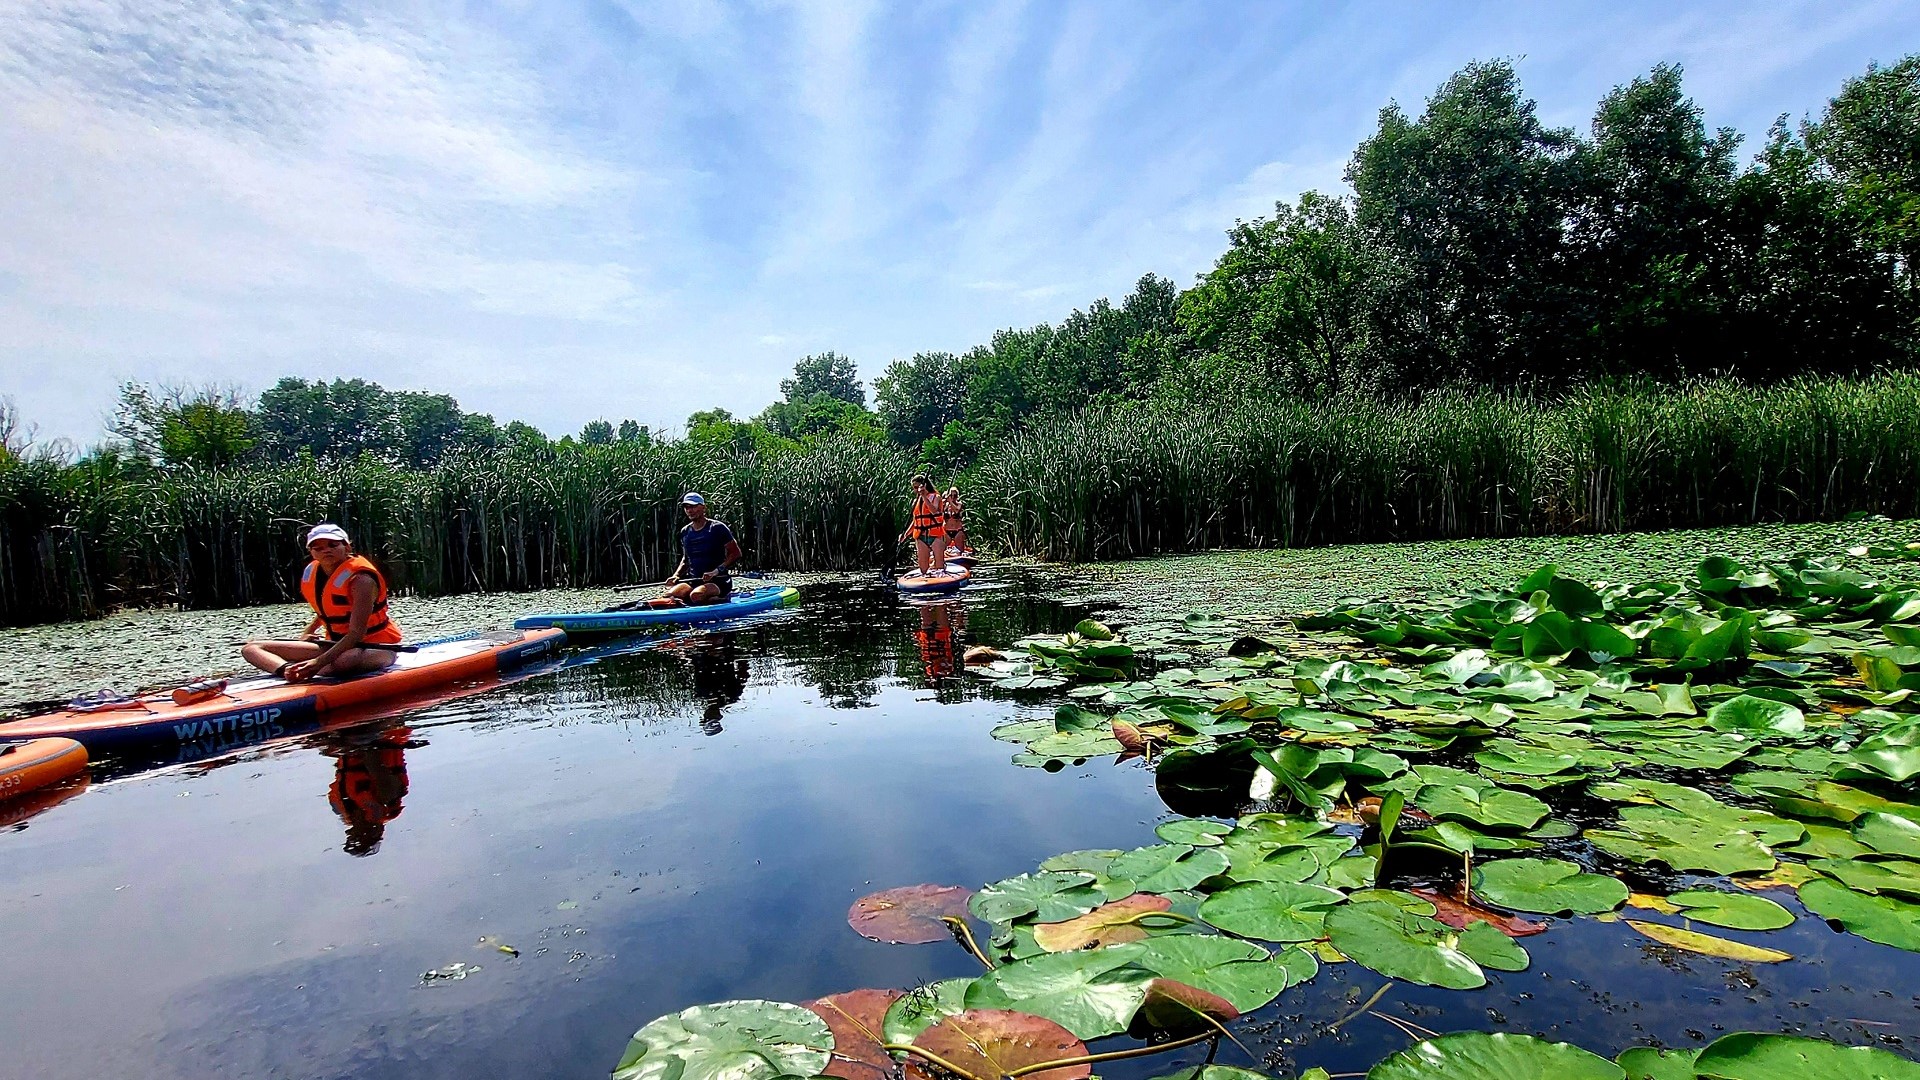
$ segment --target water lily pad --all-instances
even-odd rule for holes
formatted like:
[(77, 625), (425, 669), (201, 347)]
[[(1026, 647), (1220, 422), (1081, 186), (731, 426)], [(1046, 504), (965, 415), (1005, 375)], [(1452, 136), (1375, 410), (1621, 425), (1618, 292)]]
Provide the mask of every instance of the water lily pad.
[(1708, 724), (1718, 730), (1760, 734), (1798, 735), (1806, 730), (1804, 715), (1800, 709), (1790, 704), (1751, 694), (1742, 694), (1710, 708), (1707, 715)]
[(1839, 923), (1852, 933), (1871, 941), (1920, 953), (1920, 906), (1891, 896), (1876, 896), (1858, 892), (1826, 879), (1817, 879), (1801, 885), (1797, 891), (1802, 904), (1822, 918)]
[(1920, 899), (1920, 863), (1901, 860), (1872, 862), (1860, 860), (1816, 859), (1807, 864), (1815, 870), (1835, 878), (1856, 891), (1879, 894), (1892, 894), (1911, 899)]
[(1531, 962), (1529, 956), (1523, 947), (1490, 923), (1477, 921), (1459, 932), (1459, 948), (1483, 968), (1511, 972), (1525, 971)]
[(1444, 924), (1463, 931), (1476, 923), (1487, 923), (1509, 937), (1531, 936), (1547, 930), (1546, 924), (1496, 912), (1432, 890), (1414, 889), (1410, 893), (1433, 906), (1433, 917)]
[(1650, 1047), (1637, 1047), (1622, 1052), (1615, 1060), (1625, 1070), (1626, 1080), (1696, 1080), (1694, 1062), (1698, 1050), (1661, 1050)]
[(965, 918), (971, 891), (961, 886), (944, 886), (927, 884), (889, 889), (860, 898), (848, 909), (848, 922), (856, 932), (872, 940), (890, 943), (919, 944), (945, 940), (952, 936), (948, 925), (940, 921), (942, 917)]
[(1198, 1027), (1211, 1027), (1206, 1018), (1220, 1023), (1238, 1018), (1242, 1014), (1228, 1000), (1210, 992), (1171, 979), (1155, 978), (1148, 983), (1146, 993), (1137, 1015), (1138, 1019), (1157, 1029), (1178, 1032)]
[[(1881, 854), (1902, 856), (1920, 860), (1920, 824), (1909, 819), (1879, 812), (1869, 812), (1855, 821), (1852, 828), (1853, 839)], [(1837, 854), (1833, 857), (1849, 857)]]
[(1172, 902), (1164, 896), (1139, 893), (1099, 906), (1086, 914), (1066, 921), (1040, 924), (1033, 928), (1035, 942), (1047, 952), (1064, 952), (1140, 940), (1149, 936), (1149, 930), (1141, 924), (1140, 917), (1155, 912), (1165, 912), (1172, 908)]
[(1737, 1033), (1720, 1038), (1700, 1051), (1693, 1065), (1698, 1076), (1715, 1080), (1920, 1080), (1920, 1064), (1878, 1047), (1848, 1047), (1818, 1039), (1777, 1034)]
[(965, 1010), (965, 995), (974, 980), (967, 978), (956, 978), (937, 982), (908, 991), (889, 1007), (882, 1020), (882, 1032), (885, 1042), (895, 1044), (910, 1043), (924, 1030), (940, 1020)]
[(1349, 958), (1390, 978), (1454, 989), (1475, 989), (1487, 983), (1480, 965), (1459, 947), (1460, 933), (1432, 918), (1395, 904), (1371, 900), (1338, 906), (1327, 917), (1326, 926), (1331, 946)]
[(1155, 828), (1156, 835), (1171, 844), (1185, 844), (1196, 847), (1219, 846), (1224, 836), (1233, 830), (1234, 826), (1229, 823), (1203, 818), (1180, 818), (1162, 823)]
[(1106, 874), (1113, 860), (1125, 852), (1121, 849), (1089, 849), (1063, 853), (1050, 857), (1039, 864), (1039, 870), (1068, 872), (1077, 871), (1098, 876)]
[(1160, 976), (1203, 989), (1224, 998), (1245, 1014), (1267, 1004), (1288, 987), (1311, 979), (1318, 971), (1318, 961), (1298, 948), (1287, 948), (1274, 955), (1256, 945), (1212, 935), (1165, 935), (1107, 950), (1128, 956), (1137, 966)]
[(1577, 864), (1566, 860), (1523, 858), (1502, 860), (1483, 864), (1474, 871), (1475, 892), (1484, 898), (1509, 909), (1546, 914), (1570, 913), (1589, 914), (1614, 910), (1627, 900), (1630, 891), (1624, 883), (1613, 877), (1583, 872)]
[(1234, 886), (1209, 896), (1200, 909), (1200, 917), (1210, 924), (1233, 933), (1274, 942), (1308, 941), (1322, 936), (1326, 912), (1347, 899), (1337, 890), (1313, 885), (1284, 882), (1256, 882)]
[(1794, 916), (1781, 905), (1762, 897), (1709, 890), (1689, 890), (1666, 898), (1677, 913), (1689, 919), (1731, 929), (1765, 931), (1784, 928), (1794, 922)]
[(1041, 922), (1060, 921), (1090, 911), (1106, 899), (1086, 888), (1096, 881), (1095, 875), (1083, 872), (1044, 871), (1010, 878), (984, 887), (971, 898), (968, 906), (974, 914), (987, 922), (1002, 923), (1034, 913)]
[(1723, 875), (1771, 870), (1778, 862), (1769, 850), (1751, 833), (1711, 822), (1703, 822), (1667, 807), (1630, 806), (1622, 810), (1619, 829), (1589, 829), (1583, 836), (1605, 852), (1637, 862), (1661, 862), (1676, 870), (1701, 870)]
[(826, 1020), (798, 1005), (762, 1000), (738, 1000), (698, 1006), (651, 1021), (635, 1034), (613, 1071), (613, 1080), (776, 1080), (783, 1077), (810, 1077), (822, 1075), (830, 1062), (834, 1040)]
[[(1060, 1025), (1030, 1013), (993, 1009), (972, 1009), (941, 1020), (916, 1038), (913, 1043), (972, 1076), (997, 1078), (1024, 1067), (1086, 1056), (1085, 1044)], [(1026, 1074), (1038, 1080), (1083, 1080), (1091, 1074), (1091, 1065), (1082, 1063)]]
[(1423, 786), (1413, 798), (1414, 804), (1434, 817), (1463, 820), (1487, 828), (1530, 829), (1549, 814), (1549, 806), (1536, 797), (1484, 782), (1475, 785), (1457, 784)]
[(1570, 1044), (1552, 1042), (1529, 1035), (1474, 1032), (1461, 1032), (1418, 1043), (1379, 1062), (1367, 1074), (1367, 1080), (1540, 1080), (1549, 1076), (1555, 1080), (1624, 1080), (1625, 1072), (1616, 1064)]
[(1622, 920), (1637, 932), (1661, 944), (1686, 951), (1744, 963), (1770, 963), (1786, 961), (1792, 958), (1790, 954), (1777, 950), (1764, 948), (1681, 928), (1638, 920)]
[(1111, 877), (1131, 881), (1139, 891), (1161, 893), (1190, 889), (1208, 878), (1227, 871), (1229, 856), (1214, 848), (1195, 848), (1185, 844), (1162, 844), (1135, 849), (1115, 859), (1108, 872)]
[(895, 1062), (883, 1045), (884, 1017), (891, 1006), (904, 995), (896, 989), (862, 989), (832, 995), (804, 1003), (803, 1007), (821, 1017), (827, 1023), (833, 1038), (832, 1060), (823, 1074), (845, 1080), (887, 1080), (893, 1075)]
[(1035, 956), (1019, 960), (981, 975), (968, 990), (965, 1001), (968, 1009), (1018, 1010), (1050, 1019), (1085, 1040), (1124, 1031), (1140, 1005), (1152, 973), (1130, 966), (1130, 955), (1116, 947)]

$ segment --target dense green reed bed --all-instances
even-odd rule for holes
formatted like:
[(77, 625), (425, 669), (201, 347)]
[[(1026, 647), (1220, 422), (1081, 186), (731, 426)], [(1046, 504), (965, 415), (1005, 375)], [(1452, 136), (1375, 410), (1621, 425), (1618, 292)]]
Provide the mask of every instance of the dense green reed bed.
[[(1724, 381), (1677, 388), (1586, 389), (1549, 401), (1491, 393), (1443, 393), (1410, 402), (1348, 396), (1320, 402), (1224, 403), (1212, 408), (1101, 410), (1037, 421), (989, 451), (966, 478), (974, 537), (1001, 553), (1080, 562), (1223, 547), (1285, 548), (1354, 542), (1597, 533), (1838, 518), (1851, 512), (1920, 516), (1920, 376), (1893, 374), (1867, 379), (1809, 380), (1760, 389)], [(674, 565), (679, 493), (705, 491), (763, 569), (845, 569), (883, 565), (904, 515), (906, 483), (919, 464), (897, 447), (848, 437), (791, 449), (696, 441), (523, 449), (459, 456), (421, 470), (365, 459), (219, 471), (130, 469), (108, 457), (69, 465), (47, 460), (0, 460), (0, 624), (89, 616), (126, 604), (169, 603), (206, 608), (288, 600), (304, 522), (341, 520), (404, 588), (426, 595), (603, 584), (660, 578)]]
[(1677, 388), (1585, 389), (1548, 402), (1491, 393), (1439, 394), (1411, 402), (1351, 396), (1324, 401), (1219, 406), (1152, 413), (1091, 412), (1027, 430), (981, 464), (977, 504), (988, 516), (978, 531), (1003, 549), (1053, 559), (1082, 561), (1221, 547), (1290, 547), (1343, 542), (1620, 531), (1829, 519), (1859, 510), (1906, 518), (1920, 513), (1920, 378), (1903, 374), (1860, 380), (1806, 380), (1763, 389), (1719, 381)]
[(663, 579), (678, 560), (679, 496), (688, 489), (705, 492), (751, 553), (752, 566), (808, 570), (872, 566), (883, 559), (913, 464), (900, 452), (872, 443), (838, 441), (802, 450), (771, 453), (688, 443), (587, 446), (457, 457), (422, 471), (367, 459), (228, 471), (125, 472), (90, 463), (66, 466), (40, 460), (0, 465), (0, 624), (94, 615), (120, 605), (165, 602), (198, 609), (287, 601), (302, 557), (299, 536), (305, 524), (325, 519), (343, 523), (403, 589), (430, 595)]

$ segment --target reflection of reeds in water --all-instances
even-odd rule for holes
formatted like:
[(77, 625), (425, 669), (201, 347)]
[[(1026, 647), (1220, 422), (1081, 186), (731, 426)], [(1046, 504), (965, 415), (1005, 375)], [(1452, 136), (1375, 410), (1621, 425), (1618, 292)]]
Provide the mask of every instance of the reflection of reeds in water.
[(86, 463), (70, 466), (41, 461), (0, 463), (0, 622), (13, 623), (86, 615), (123, 602), (176, 600), (187, 607), (215, 607), (294, 599), (293, 577), (304, 560), (299, 539), (303, 524), (327, 519), (342, 523), (399, 585), (425, 594), (588, 585), (664, 578), (678, 560), (679, 495), (699, 489), (736, 531), (757, 567), (806, 570), (873, 566), (894, 538), (913, 464), (906, 454), (872, 443), (833, 441), (800, 450), (767, 452), (681, 443), (578, 447), (460, 456), (423, 471), (373, 461), (309, 462), (269, 468), (133, 474)]
[(1920, 514), (1920, 377), (1896, 373), (1864, 380), (1803, 380), (1763, 389), (1727, 382), (1582, 390), (1545, 403), (1494, 393), (1443, 392), (1413, 403), (1362, 398), (1163, 411), (1095, 411), (1023, 431), (981, 462), (974, 529), (999, 549), (1057, 559), (1087, 560), (1209, 548), (1670, 528), (1832, 518), (1860, 510), (1907, 518)]

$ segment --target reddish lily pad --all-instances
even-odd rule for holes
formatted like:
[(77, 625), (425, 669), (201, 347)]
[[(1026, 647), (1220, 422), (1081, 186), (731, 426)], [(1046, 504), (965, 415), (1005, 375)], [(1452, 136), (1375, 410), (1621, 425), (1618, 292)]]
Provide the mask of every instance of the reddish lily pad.
[(860, 898), (848, 910), (848, 923), (862, 936), (885, 943), (920, 944), (946, 940), (952, 935), (949, 927), (941, 921), (942, 917), (965, 918), (971, 891), (964, 887), (923, 884), (889, 889)]
[(833, 1036), (833, 1056), (823, 1075), (849, 1080), (885, 1080), (893, 1074), (894, 1060), (883, 1047), (883, 1019), (887, 1011), (904, 993), (895, 989), (860, 989), (823, 997), (802, 1005), (825, 1020)]
[(1206, 1016), (1223, 1023), (1237, 1018), (1242, 1014), (1231, 1002), (1206, 990), (1168, 978), (1155, 978), (1147, 984), (1145, 997), (1138, 1013), (1139, 1018), (1155, 1028), (1177, 1031), (1208, 1025), (1199, 1017)]
[(1149, 936), (1149, 931), (1136, 921), (1144, 913), (1169, 911), (1173, 903), (1165, 896), (1143, 893), (1137, 893), (1100, 906), (1088, 913), (1066, 921), (1036, 925), (1034, 929), (1035, 943), (1049, 952), (1065, 952), (1141, 940)]
[(1112, 737), (1129, 753), (1145, 753), (1149, 747), (1148, 739), (1141, 731), (1139, 727), (1130, 722), (1115, 718), (1111, 723)]
[[(1011, 1010), (973, 1009), (943, 1019), (916, 1038), (913, 1043), (975, 1077), (1000, 1077), (1026, 1066), (1087, 1055), (1085, 1044), (1063, 1027), (1047, 1019)], [(1036, 1080), (1084, 1080), (1091, 1075), (1091, 1065), (1082, 1063), (1028, 1074)], [(931, 1071), (917, 1068), (913, 1071), (924, 1076)]]
[(1494, 912), (1433, 890), (1411, 889), (1411, 893), (1433, 904), (1436, 910), (1432, 917), (1442, 923), (1456, 929), (1465, 929), (1475, 922), (1485, 922), (1509, 937), (1529, 936), (1543, 932), (1548, 928), (1545, 924)]

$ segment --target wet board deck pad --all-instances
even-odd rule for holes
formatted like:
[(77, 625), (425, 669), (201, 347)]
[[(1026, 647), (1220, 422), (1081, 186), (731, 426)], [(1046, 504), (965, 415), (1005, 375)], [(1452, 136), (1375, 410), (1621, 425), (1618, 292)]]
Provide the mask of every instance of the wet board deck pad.
[(938, 593), (955, 591), (970, 583), (972, 574), (967, 568), (950, 564), (944, 573), (930, 575), (910, 574), (898, 578), (896, 584), (900, 592), (911, 594)]
[(73, 778), (85, 771), (88, 760), (87, 751), (81, 743), (68, 738), (42, 738), (0, 748), (0, 800), (12, 799)]
[(796, 605), (800, 599), (798, 590), (790, 586), (768, 586), (757, 589), (738, 591), (725, 603), (676, 608), (529, 615), (516, 620), (516, 628), (558, 627), (570, 633), (602, 633), (632, 630), (652, 626), (694, 624), (738, 617)]
[(322, 716), (346, 710), (358, 711), (388, 700), (415, 697), (457, 682), (488, 679), (519, 669), (557, 652), (566, 638), (563, 630), (487, 632), (423, 644), (417, 652), (398, 654), (395, 666), (378, 673), (341, 679), (323, 678), (295, 684), (267, 675), (234, 681), (221, 696), (186, 706), (176, 705), (166, 693), (143, 698), (138, 708), (86, 713), (64, 710), (0, 724), (0, 742), (59, 736), (77, 740), (93, 753), (146, 751), (169, 746), (246, 745), (317, 727)]

